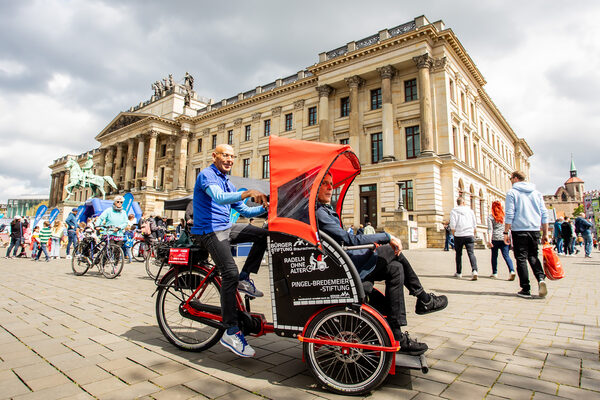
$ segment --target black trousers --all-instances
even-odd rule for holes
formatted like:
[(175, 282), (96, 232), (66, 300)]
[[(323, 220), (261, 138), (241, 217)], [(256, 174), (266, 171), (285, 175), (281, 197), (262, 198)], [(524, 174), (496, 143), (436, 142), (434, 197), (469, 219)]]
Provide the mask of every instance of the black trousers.
[(476, 271), (478, 270), (476, 258), (474, 254), (474, 245), (475, 241), (473, 236), (461, 237), (455, 236), (454, 240), (456, 255), (455, 254), (456, 268), (456, 272), (461, 275), (462, 271), (462, 252), (463, 246), (465, 247), (471, 264), (472, 271)]
[(564, 238), (563, 247), (565, 255), (567, 254), (572, 255), (573, 253), (571, 245), (572, 240), (573, 240), (572, 236), (567, 236), (565, 237)]
[(372, 282), (379, 281), (385, 281), (386, 286), (385, 291), (385, 297), (388, 322), (396, 340), (400, 339), (401, 332), (400, 327), (407, 325), (404, 292), (403, 286), (409, 290), (409, 294), (417, 296), (424, 291), (419, 279), (409, 262), (403, 254), (396, 256), (390, 245), (378, 247), (377, 252), (378, 259), (375, 269), (368, 275), (364, 279), (364, 281)]
[(531, 266), (534, 275), (538, 282), (544, 279), (545, 275), (538, 254), (538, 244), (540, 236), (540, 231), (512, 231), (512, 236), (513, 250), (517, 265), (517, 271), (519, 278), (521, 288), (526, 291), (530, 291), (530, 284), (528, 272), (527, 263)]
[(235, 296), (239, 279), (238, 268), (231, 253), (231, 244), (252, 242), (253, 245), (246, 259), (243, 270), (249, 274), (258, 272), (267, 244), (267, 230), (250, 225), (234, 224), (229, 229), (202, 235), (192, 235), (194, 242), (206, 248), (213, 260), (222, 279), (221, 294), (221, 307), (224, 326), (228, 328), (238, 325)]

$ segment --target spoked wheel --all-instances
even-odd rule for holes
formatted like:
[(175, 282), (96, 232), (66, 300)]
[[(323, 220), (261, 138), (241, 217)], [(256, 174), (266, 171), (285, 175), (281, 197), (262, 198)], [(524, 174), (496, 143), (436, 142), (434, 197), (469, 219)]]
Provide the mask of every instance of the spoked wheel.
[(163, 259), (161, 259), (154, 257), (147, 257), (145, 262), (145, 266), (147, 274), (150, 278), (155, 279), (159, 273), (163, 274), (168, 271), (168, 267), (167, 263), (165, 263)]
[(124, 254), (120, 246), (114, 243), (109, 245), (104, 254), (104, 258), (102, 261), (102, 273), (106, 278), (111, 279), (116, 278), (121, 272), (123, 268), (124, 262)]
[(73, 272), (76, 276), (80, 276), (85, 274), (89, 269), (91, 265), (89, 258), (84, 255), (84, 249), (81, 242), (76, 246), (75, 245), (71, 261), (71, 265)]
[[(358, 348), (323, 345), (304, 342), (303, 347), (304, 356), (308, 363), (309, 368), (319, 382), (334, 393), (358, 395), (367, 393), (381, 384), (389, 373), (393, 359), (393, 353), (389, 352), (359, 349)], [(337, 306), (325, 310), (314, 318), (307, 328), (305, 336), (309, 338), (317, 338), (345, 342), (391, 347), (390, 339), (381, 323), (371, 315), (365, 312), (360, 313), (342, 306)]]
[(148, 245), (143, 241), (139, 241), (135, 242), (131, 249), (131, 252), (133, 260), (139, 262), (144, 262), (145, 260), (145, 254), (147, 253)]
[[(159, 287), (156, 303), (156, 310), (158, 325), (169, 342), (182, 349), (190, 351), (202, 351), (211, 347), (219, 341), (224, 330), (209, 326), (181, 315), (180, 306), (184, 304), (204, 279), (207, 272), (200, 268), (195, 267), (188, 271), (184, 271), (177, 274), (173, 270), (163, 278)], [(197, 294), (195, 301), (201, 304), (214, 306), (220, 308), (220, 287), (212, 278)]]

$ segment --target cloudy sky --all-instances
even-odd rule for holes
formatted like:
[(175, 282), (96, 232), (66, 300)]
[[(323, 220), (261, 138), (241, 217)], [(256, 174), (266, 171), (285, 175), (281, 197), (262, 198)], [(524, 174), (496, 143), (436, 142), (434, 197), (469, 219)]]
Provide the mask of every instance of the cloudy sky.
[(219, 100), (291, 74), (317, 62), (319, 53), (425, 15), (431, 21), (441, 20), (455, 32), (488, 82), (486, 89), (516, 133), (527, 140), (535, 154), (532, 158), (532, 179), (543, 193), (553, 193), (568, 177), (571, 153), (587, 189), (600, 189), (600, 141), (597, 134), (600, 126), (600, 45), (597, 28), (600, 17), (600, 1), (504, 0), (402, 1), (313, 1), (192, 1), (0, 0), (0, 202), (22, 194), (49, 193), (49, 163), (64, 154), (77, 154), (98, 146), (94, 138), (119, 112), (151, 97), (151, 83), (171, 73), (180, 81), (188, 70), (195, 78), (195, 89), (203, 96)]

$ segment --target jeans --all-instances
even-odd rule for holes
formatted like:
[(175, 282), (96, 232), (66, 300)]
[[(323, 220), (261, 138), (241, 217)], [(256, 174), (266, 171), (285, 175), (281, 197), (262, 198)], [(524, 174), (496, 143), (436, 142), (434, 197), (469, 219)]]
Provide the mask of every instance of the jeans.
[(52, 237), (51, 240), (51, 254), (50, 252), (51, 257), (60, 257), (60, 238), (56, 238)]
[(13, 257), (17, 257), (17, 252), (20, 248), (22, 240), (22, 238), (18, 238), (16, 239), (11, 237), (11, 241), (6, 253), (6, 257), (9, 257), (11, 249), (12, 251), (13, 249)]
[(514, 267), (511, 259), (509, 254), (509, 250), (510, 246), (505, 244), (503, 240), (492, 240), (492, 251), (491, 255), (492, 271), (493, 274), (497, 274), (498, 270), (497, 271), (498, 257), (498, 250), (500, 250), (503, 257), (508, 267), (510, 272), (514, 272)]
[(538, 282), (544, 279), (545, 275), (540, 261), (538, 255), (538, 243), (540, 236), (540, 231), (512, 231), (513, 251), (516, 259), (517, 267), (517, 271), (519, 278), (521, 288), (529, 293), (530, 287), (529, 276), (527, 266), (527, 262), (531, 267), (534, 275)]
[(565, 255), (569, 254), (573, 254), (573, 249), (571, 245), (573, 241), (572, 238), (573, 237), (568, 236), (563, 239), (564, 241), (564, 251)]
[(34, 241), (33, 242), (32, 258), (36, 259), (36, 255), (38, 250), (38, 242)]
[(265, 251), (267, 247), (267, 233), (265, 229), (246, 224), (233, 224), (231, 228), (202, 235), (192, 235), (194, 242), (204, 247), (210, 254), (222, 279), (221, 294), (221, 305), (223, 324), (227, 329), (238, 325), (236, 306), (236, 294), (239, 278), (238, 268), (231, 253), (231, 244), (247, 242), (254, 242), (244, 264), (243, 271), (249, 274), (258, 272)]
[(70, 253), (71, 244), (73, 244), (73, 246), (74, 250), (78, 242), (76, 231), (77, 230), (72, 229), (68, 229), (67, 233), (68, 235), (68, 241), (66, 249), (66, 255), (68, 256)]
[(40, 246), (40, 248), (37, 255), (36, 260), (39, 260), (40, 257), (42, 252), (43, 252), (46, 258), (46, 260), (49, 260), (49, 255), (47, 251), (47, 243), (41, 243)]
[(473, 236), (461, 237), (455, 236), (454, 239), (456, 255), (455, 259), (456, 261), (456, 272), (461, 275), (462, 271), (462, 252), (463, 246), (465, 247), (471, 264), (472, 271), (478, 271), (477, 262), (474, 253), (474, 246), (475, 240)]
[(377, 263), (374, 270), (364, 278), (364, 281), (372, 282), (385, 280), (385, 297), (387, 312), (387, 320), (397, 341), (401, 336), (400, 326), (407, 326), (403, 285), (409, 290), (409, 294), (417, 296), (424, 291), (417, 275), (406, 258), (402, 253), (396, 257), (390, 245), (378, 247), (377, 254)]
[(126, 257), (127, 257), (129, 262), (133, 261), (132, 260), (132, 258), (131, 247), (122, 246), (122, 248)]
[(454, 238), (452, 234), (448, 234), (445, 236), (445, 240), (444, 251), (449, 251), (449, 247), (452, 247), (454, 250), (454, 242), (453, 238)]
[(564, 242), (563, 238), (559, 238), (558, 237), (556, 245), (558, 254), (559, 253), (564, 253), (564, 251), (563, 246)]
[(593, 240), (591, 232), (588, 230), (583, 233), (582, 234), (583, 239), (584, 239), (585, 253), (586, 256), (590, 256), (592, 250)]

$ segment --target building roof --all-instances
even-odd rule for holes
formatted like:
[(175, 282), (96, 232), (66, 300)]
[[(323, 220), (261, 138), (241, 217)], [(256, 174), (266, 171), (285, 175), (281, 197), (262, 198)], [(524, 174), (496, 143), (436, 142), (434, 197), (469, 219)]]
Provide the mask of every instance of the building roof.
[(565, 185), (571, 183), (583, 183), (585, 182), (581, 179), (575, 176), (570, 178), (565, 182)]

